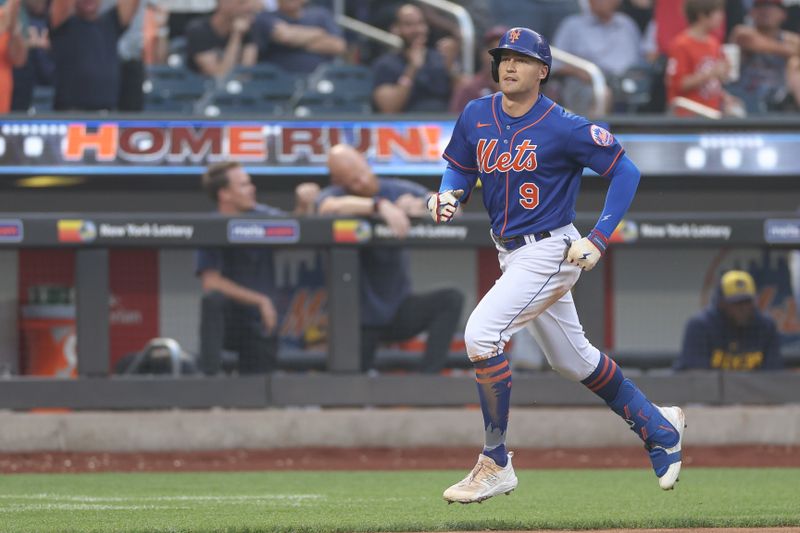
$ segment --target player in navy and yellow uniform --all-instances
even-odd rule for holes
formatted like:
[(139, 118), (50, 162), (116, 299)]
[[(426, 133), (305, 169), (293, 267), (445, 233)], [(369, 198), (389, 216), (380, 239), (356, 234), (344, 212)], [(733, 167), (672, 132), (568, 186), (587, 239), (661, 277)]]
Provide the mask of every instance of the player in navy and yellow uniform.
[(780, 351), (779, 334), (774, 320), (757, 309), (755, 300), (756, 296), (755, 282), (748, 272), (733, 269), (722, 275), (711, 305), (688, 321), (686, 326), (681, 354), (675, 365), (677, 370), (698, 369), (746, 370), (780, 370), (783, 366)]
[[(631, 381), (625, 378), (615, 362), (589, 343), (580, 324), (570, 290), (584, 270), (592, 270), (605, 250), (608, 240), (633, 199), (641, 174), (610, 131), (568, 112), (539, 92), (540, 85), (548, 80), (552, 60), (548, 43), (538, 33), (526, 28), (513, 28), (504, 34), (497, 47), (491, 50), (493, 75), (500, 85), (501, 92), (471, 101), (460, 116), (443, 156), (448, 162), (438, 193), (430, 197), (427, 205), (435, 222), (448, 222), (460, 203), (468, 200), (479, 177), (483, 187), (483, 200), (491, 221), (491, 236), (498, 251), (502, 275), (479, 303), (468, 320), (465, 335), (468, 356), (474, 365), (485, 425), (485, 443), (475, 468), (465, 479), (444, 491), (445, 501), (473, 503), (516, 489), (517, 481), (505, 443), (511, 388), (511, 371), (503, 349), (512, 334), (526, 326), (538, 342), (552, 367), (568, 379), (580, 381), (606, 401), (645, 443), (661, 487), (666, 490), (674, 487), (680, 468), (684, 415), (679, 407), (655, 407)], [(586, 166), (610, 181), (605, 207), (595, 227), (583, 238), (572, 224), (581, 176)]]

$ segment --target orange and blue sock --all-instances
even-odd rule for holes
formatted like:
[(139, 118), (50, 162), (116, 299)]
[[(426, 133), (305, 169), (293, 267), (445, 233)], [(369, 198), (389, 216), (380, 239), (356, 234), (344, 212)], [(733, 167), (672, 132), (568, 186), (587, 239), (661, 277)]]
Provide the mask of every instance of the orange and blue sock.
[(632, 381), (624, 377), (622, 372), (613, 360), (602, 353), (601, 358), (595, 371), (588, 377), (582, 381), (585, 386), (604, 400), (614, 412), (624, 419), (629, 425), (631, 430), (645, 442), (649, 449), (653, 446), (660, 446), (666, 448), (674, 446), (679, 438), (676, 429), (661, 414), (656, 407)]
[(599, 396), (607, 403), (612, 402), (617, 395), (620, 386), (625, 378), (624, 377), (621, 370), (613, 360), (605, 354), (601, 353), (600, 361), (593, 373), (581, 382), (590, 390)]
[(502, 353), (497, 356), (474, 363), (478, 391), (484, 420), (485, 432), (485, 442), (483, 454), (493, 459), (499, 466), (504, 467), (507, 463), (507, 453), (505, 443), (509, 416), (512, 381), (512, 373), (508, 361)]

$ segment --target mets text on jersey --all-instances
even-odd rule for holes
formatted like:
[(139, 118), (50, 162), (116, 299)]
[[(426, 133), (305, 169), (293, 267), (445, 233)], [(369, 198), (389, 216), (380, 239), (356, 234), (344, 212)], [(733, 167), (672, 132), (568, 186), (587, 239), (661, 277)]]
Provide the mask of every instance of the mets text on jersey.
[(481, 138), (478, 142), (477, 148), (478, 164), (479, 171), (484, 174), (488, 174), (496, 171), (503, 172), (516, 171), (514, 172), (529, 171), (533, 171), (538, 167), (535, 152), (536, 146), (526, 139), (515, 147), (516, 154), (512, 156), (511, 152), (504, 152), (498, 155), (494, 163), (489, 162), (498, 142), (498, 138), (489, 140)]

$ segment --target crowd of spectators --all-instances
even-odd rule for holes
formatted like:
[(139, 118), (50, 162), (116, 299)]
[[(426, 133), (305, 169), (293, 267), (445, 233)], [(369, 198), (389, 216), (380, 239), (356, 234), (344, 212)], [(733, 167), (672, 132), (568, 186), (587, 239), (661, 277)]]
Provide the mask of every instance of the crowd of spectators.
[[(461, 31), (455, 17), (414, 0), (348, 0), (345, 15), (385, 32), (403, 45), (396, 49), (339, 26), (330, 0), (5, 0), (0, 11), (0, 112), (35, 109), (38, 94), (50, 95), (52, 110), (140, 110), (149, 108), (143, 88), (160, 64), (200, 79), (213, 92), (244, 68), (271, 65), (293, 77), (299, 89), (322, 67), (332, 64), (358, 65), (369, 71), (372, 87), (365, 110), (380, 113), (460, 111), (467, 99), (496, 90), (488, 74), (487, 48), (493, 45), (502, 29), (524, 24), (540, 32), (559, 49), (594, 63), (605, 76), (608, 90), (604, 102), (595, 102), (590, 75), (569, 63), (556, 61), (547, 94), (580, 114), (640, 112), (664, 112), (684, 115), (713, 113), (738, 115), (797, 110), (800, 94), (800, 2), (772, 0), (462, 0), (475, 25), (475, 73), (464, 72)], [(682, 105), (688, 100), (704, 108)]]

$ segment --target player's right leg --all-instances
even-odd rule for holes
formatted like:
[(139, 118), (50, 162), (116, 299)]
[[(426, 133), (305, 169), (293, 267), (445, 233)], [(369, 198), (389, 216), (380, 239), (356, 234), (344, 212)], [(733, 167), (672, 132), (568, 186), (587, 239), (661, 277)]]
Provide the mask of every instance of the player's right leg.
[(601, 353), (587, 341), (579, 321), (571, 295), (567, 294), (532, 321), (530, 329), (539, 343), (552, 367), (563, 376), (574, 381), (579, 381), (605, 401), (610, 408), (627, 422), (631, 429), (644, 443), (661, 488), (666, 490), (673, 489), (681, 468), (681, 449), (685, 420), (682, 410), (678, 407), (659, 407), (653, 404), (631, 380), (625, 378), (621, 370), (611, 358)]
[(577, 278), (575, 272), (564, 275), (564, 241), (554, 237), (526, 245), (512, 253), (502, 252), (500, 258), (504, 273), (479, 303), (469, 318), (465, 333), (467, 353), (475, 368), (477, 386), (484, 420), (485, 438), (484, 447), (475, 467), (467, 477), (444, 492), (444, 500), (465, 503), (478, 502), (498, 494), (507, 494), (516, 488), (517, 482), (511, 463), (512, 454), (506, 451), (506, 441), (512, 380), (510, 367), (504, 353), (505, 342), (534, 316), (569, 289)]

